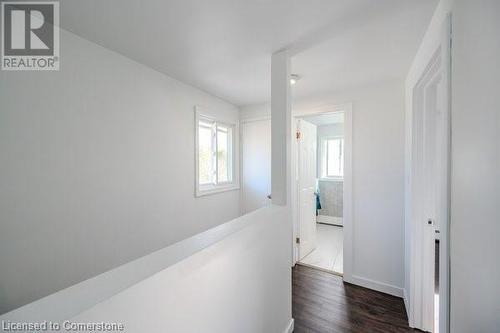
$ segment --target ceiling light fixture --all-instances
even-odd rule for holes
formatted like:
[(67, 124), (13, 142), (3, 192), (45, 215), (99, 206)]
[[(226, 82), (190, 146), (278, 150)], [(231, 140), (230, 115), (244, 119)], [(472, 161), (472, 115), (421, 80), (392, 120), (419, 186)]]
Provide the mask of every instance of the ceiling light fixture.
[(290, 77), (290, 83), (291, 85), (295, 85), (296, 84), (299, 79), (300, 81), (300, 76), (297, 74), (291, 74)]

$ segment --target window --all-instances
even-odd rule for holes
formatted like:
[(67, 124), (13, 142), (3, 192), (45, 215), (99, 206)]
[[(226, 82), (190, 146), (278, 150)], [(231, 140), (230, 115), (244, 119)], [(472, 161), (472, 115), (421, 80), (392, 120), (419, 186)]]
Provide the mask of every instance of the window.
[(235, 126), (201, 115), (197, 113), (197, 177), (196, 192), (197, 196), (229, 190), (238, 188), (234, 181), (235, 177), (234, 158), (234, 138)]
[(343, 179), (344, 159), (344, 139), (340, 137), (335, 138), (327, 138), (323, 140), (322, 147), (322, 153), (321, 174), (321, 178)]

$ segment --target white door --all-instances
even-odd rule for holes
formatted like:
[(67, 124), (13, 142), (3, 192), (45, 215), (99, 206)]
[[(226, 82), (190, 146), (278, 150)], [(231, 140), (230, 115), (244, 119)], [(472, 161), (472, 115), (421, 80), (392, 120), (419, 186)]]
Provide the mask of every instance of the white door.
[[(449, 257), (448, 253), (449, 243), (449, 196), (450, 116), (450, 40), (451, 22), (448, 17), (443, 26), (443, 37), (421, 78), (414, 89), (414, 97), (412, 136), (411, 207), (412, 218), (410, 247), (411, 251), (410, 307), (409, 316), (411, 326), (429, 332), (449, 332), (449, 302)], [(435, 295), (435, 239), (440, 239), (439, 276), (439, 295)]]
[(424, 278), (422, 286), (423, 294), (423, 317), (424, 329), (430, 332), (436, 332), (435, 321), (435, 292), (434, 287), (436, 226), (439, 222), (437, 215), (439, 208), (439, 178), (437, 173), (438, 169), (439, 155), (437, 154), (440, 149), (438, 140), (439, 136), (437, 131), (439, 108), (438, 104), (439, 94), (439, 88), (441, 80), (441, 74), (439, 71), (424, 88), (424, 101), (423, 152), (423, 173), (424, 179), (423, 186), (423, 205), (425, 220), (421, 223), (427, 223), (424, 227), (422, 236), (423, 246), (422, 250)]
[(271, 192), (271, 120), (263, 120), (247, 122), (241, 124), (242, 170), (242, 213), (245, 214), (267, 205), (270, 201), (267, 197)]
[(316, 248), (316, 199), (315, 195), (316, 185), (316, 169), (317, 161), (316, 157), (317, 143), (317, 129), (315, 125), (303, 120), (298, 120), (297, 124), (298, 138), (298, 192), (298, 206), (299, 228), (298, 232), (299, 238), (299, 261)]

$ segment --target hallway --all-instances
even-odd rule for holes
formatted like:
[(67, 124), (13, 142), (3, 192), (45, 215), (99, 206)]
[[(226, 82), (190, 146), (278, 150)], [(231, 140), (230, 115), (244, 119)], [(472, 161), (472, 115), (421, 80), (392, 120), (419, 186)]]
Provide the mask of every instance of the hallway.
[(342, 279), (338, 276), (315, 269), (298, 265), (293, 268), (292, 275), (293, 284), (292, 303), (293, 318), (295, 319), (295, 333), (342, 333), (346, 332), (353, 333), (378, 332), (382, 333), (395, 332), (419, 332), (408, 327), (408, 323), (402, 299), (361, 287), (343, 283)]

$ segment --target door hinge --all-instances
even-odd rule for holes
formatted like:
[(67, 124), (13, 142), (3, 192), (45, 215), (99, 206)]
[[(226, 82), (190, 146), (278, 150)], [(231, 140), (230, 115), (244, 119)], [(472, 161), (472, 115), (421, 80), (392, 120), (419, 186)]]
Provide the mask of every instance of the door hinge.
[(301, 137), (301, 133), (302, 132), (298, 131), (296, 133), (296, 138), (298, 141)]
[(296, 237), (296, 244), (300, 244), (300, 238), (298, 237)]

